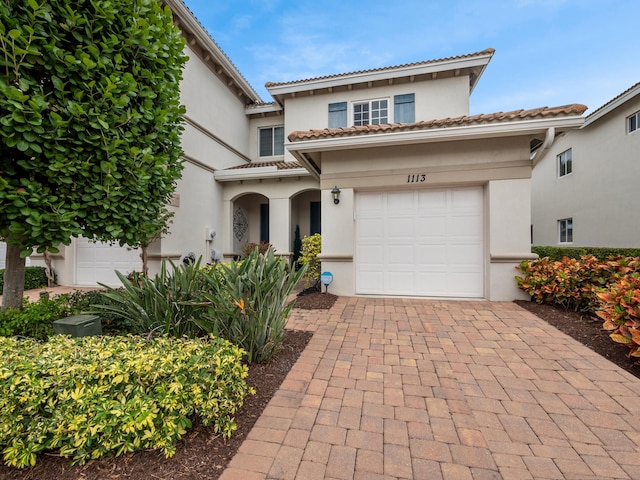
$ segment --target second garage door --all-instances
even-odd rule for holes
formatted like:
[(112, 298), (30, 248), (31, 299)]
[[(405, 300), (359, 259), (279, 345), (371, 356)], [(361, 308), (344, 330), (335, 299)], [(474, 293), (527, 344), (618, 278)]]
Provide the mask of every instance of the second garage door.
[(126, 275), (135, 270), (139, 272), (142, 268), (139, 250), (133, 250), (100, 242), (94, 243), (84, 238), (79, 237), (76, 244), (76, 285), (94, 285), (101, 283), (111, 286), (117, 286), (121, 284), (115, 272), (117, 270)]
[(484, 289), (483, 216), (483, 191), (481, 187), (405, 191), (367, 192), (358, 193), (356, 197), (356, 294), (370, 294), (448, 297), (482, 297)]

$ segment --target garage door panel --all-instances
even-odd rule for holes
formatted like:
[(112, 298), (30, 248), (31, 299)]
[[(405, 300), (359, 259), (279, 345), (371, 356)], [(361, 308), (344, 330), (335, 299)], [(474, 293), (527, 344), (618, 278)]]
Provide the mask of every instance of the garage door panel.
[[(358, 195), (356, 201), (356, 292), (361, 293), (430, 296), (482, 297), (484, 264), (482, 204), (483, 196), (481, 187), (387, 192)], [(371, 242), (376, 242), (376, 250), (371, 249)], [(372, 205), (379, 206), (379, 210), (371, 209)], [(380, 221), (372, 227), (373, 219)]]
[(446, 265), (447, 254), (447, 247), (444, 245), (439, 244), (435, 245), (422, 245), (417, 249), (416, 256), (416, 263), (420, 268), (441, 266), (442, 265)]
[(382, 219), (362, 218), (364, 219), (360, 219), (360, 223), (359, 227), (361, 228), (363, 239), (370, 239), (384, 236), (383, 235), (384, 227), (384, 223)]
[(370, 212), (375, 214), (380, 211), (383, 207), (383, 199), (381, 195), (377, 193), (365, 193), (359, 195), (358, 200), (359, 204), (358, 206), (360, 215), (365, 215)]
[(412, 191), (403, 191), (401, 192), (388, 192), (385, 204), (386, 208), (391, 212), (397, 211), (401, 212), (405, 212), (414, 208), (414, 195)]
[(419, 236), (432, 236), (434, 235), (443, 236), (446, 231), (447, 221), (446, 216), (436, 216), (432, 217), (420, 216), (415, 220), (416, 228), (416, 234)]
[(75, 283), (79, 285), (94, 285), (101, 283), (112, 286), (119, 286), (120, 282), (115, 272), (116, 270), (126, 275), (132, 271), (141, 269), (140, 251), (106, 243), (99, 242), (95, 243), (80, 237), (76, 242), (76, 274)]
[(424, 211), (432, 211), (445, 210), (447, 207), (447, 193), (443, 190), (425, 190), (417, 192), (417, 205), (419, 210)]
[(399, 266), (406, 266), (413, 267), (414, 263), (414, 253), (415, 247), (412, 245), (396, 245), (387, 250), (388, 256), (388, 264), (390, 269), (396, 268)]
[(365, 269), (359, 272), (356, 280), (359, 285), (365, 290), (370, 293), (375, 294), (380, 294), (384, 293), (384, 274), (380, 271), (369, 271)]
[(386, 225), (386, 232), (387, 238), (393, 239), (398, 238), (415, 237), (415, 218), (390, 218)]

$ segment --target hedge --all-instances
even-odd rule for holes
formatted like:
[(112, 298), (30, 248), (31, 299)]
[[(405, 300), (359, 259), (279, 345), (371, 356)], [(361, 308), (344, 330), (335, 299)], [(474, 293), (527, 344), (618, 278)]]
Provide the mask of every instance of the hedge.
[(551, 261), (560, 261), (564, 257), (572, 258), (579, 260), (582, 256), (591, 255), (602, 261), (607, 259), (612, 256), (616, 257), (620, 256), (625, 257), (640, 257), (640, 248), (621, 248), (599, 247), (569, 247), (547, 246), (533, 246), (531, 249), (532, 253), (538, 254), (540, 258), (548, 257)]
[(38, 453), (53, 452), (81, 464), (104, 455), (120, 455), (140, 449), (159, 449), (168, 457), (175, 453), (175, 441), (181, 438), (196, 417), (205, 425), (211, 425), (213, 433), (228, 438), (236, 428), (233, 416), (243, 402), (245, 395), (254, 391), (246, 385), (247, 367), (242, 363), (243, 351), (230, 343), (216, 338), (190, 340), (163, 337), (150, 340), (139, 337), (85, 337), (78, 340), (57, 334), (44, 343), (30, 339), (0, 338), (0, 444), (5, 464), (20, 468), (35, 465)]
[[(48, 284), (45, 271), (45, 267), (37, 266), (29, 266), (25, 268), (25, 280), (24, 289), (26, 290), (47, 287)], [(5, 270), (0, 268), (0, 293), (4, 286), (4, 276)]]

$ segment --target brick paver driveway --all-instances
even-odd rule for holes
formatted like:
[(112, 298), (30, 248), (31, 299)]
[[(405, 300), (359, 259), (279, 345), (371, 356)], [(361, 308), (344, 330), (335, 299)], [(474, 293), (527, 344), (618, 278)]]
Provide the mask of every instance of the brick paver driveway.
[(513, 303), (357, 298), (341, 297), (330, 311), (295, 311), (287, 327), (315, 331), (314, 337), (223, 474), (221, 479), (367, 479), (577, 479), (640, 478), (640, 381)]

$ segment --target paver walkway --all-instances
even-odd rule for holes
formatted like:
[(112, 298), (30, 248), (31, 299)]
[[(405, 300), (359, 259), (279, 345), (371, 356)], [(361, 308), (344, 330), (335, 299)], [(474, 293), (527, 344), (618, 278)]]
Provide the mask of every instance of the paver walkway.
[(223, 474), (221, 480), (288, 479), (456, 479), (640, 479), (640, 381), (514, 303), (355, 298), (341, 297), (330, 311), (295, 311), (287, 327), (315, 331), (315, 335)]

